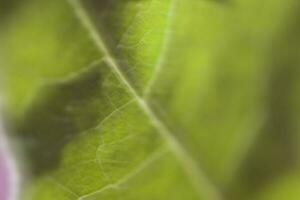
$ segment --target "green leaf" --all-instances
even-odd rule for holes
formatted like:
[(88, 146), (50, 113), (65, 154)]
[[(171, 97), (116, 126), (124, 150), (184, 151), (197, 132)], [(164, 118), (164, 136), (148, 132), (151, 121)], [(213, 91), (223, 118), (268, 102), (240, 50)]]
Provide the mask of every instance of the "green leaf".
[(287, 196), (289, 200), (294, 200), (298, 199), (300, 195), (299, 190), (299, 171), (298, 173), (294, 171), (293, 173), (288, 174), (283, 177), (281, 177), (274, 181), (273, 182), (267, 189), (260, 194), (259, 195), (257, 199), (262, 200), (274, 200), (285, 199)]
[[(5, 16), (0, 34), (2, 93), (4, 97), (5, 114), (10, 132), (17, 138), (24, 155), (24, 184), (21, 199), (50, 200), (55, 199), (70, 200), (119, 199), (130, 200), (201, 199), (205, 200), (236, 199), (261, 199), (260, 194), (276, 194), (277, 189), (271, 189), (274, 180), (287, 174), (292, 169), (299, 167), (298, 100), (299, 51), (298, 8), (300, 4), (294, 0), (230, 0), (225, 1), (167, 0), (53, 0), (49, 1), (27, 0), (15, 4)], [(289, 180), (284, 185), (299, 185), (299, 181)]]

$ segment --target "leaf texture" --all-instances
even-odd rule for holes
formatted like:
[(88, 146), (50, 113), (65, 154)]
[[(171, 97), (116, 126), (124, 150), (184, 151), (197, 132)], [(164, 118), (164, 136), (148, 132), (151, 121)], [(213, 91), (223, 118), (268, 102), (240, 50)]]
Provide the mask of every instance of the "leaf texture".
[(36, 0), (28, 0), (16, 4), (3, 20), (5, 29), (1, 30), (1, 51), (2, 89), (5, 100), (5, 114), (11, 131), (22, 145), (26, 162), (23, 167), (30, 172), (24, 180), (23, 199), (97, 200), (101, 199), (144, 200), (185, 199), (221, 200), (230, 199), (280, 199), (284, 196), (298, 197), (296, 188), (300, 185), (298, 178), (299, 138), (297, 120), (298, 81), (299, 19), (299, 5), (298, 1), (263, 0), (198, 1), (192, 0), (64, 0), (55, 0), (44, 2)]

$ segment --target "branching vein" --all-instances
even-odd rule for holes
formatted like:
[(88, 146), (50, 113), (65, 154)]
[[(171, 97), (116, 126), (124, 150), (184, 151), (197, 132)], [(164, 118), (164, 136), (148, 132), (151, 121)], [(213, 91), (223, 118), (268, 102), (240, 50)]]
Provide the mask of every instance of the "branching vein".
[(79, 198), (79, 195), (77, 194), (69, 188), (60, 183), (60, 182), (53, 177), (49, 176), (47, 176), (47, 179), (51, 182), (59, 187), (64, 191), (73, 196), (77, 198)]
[(91, 37), (94, 41), (100, 52), (104, 54), (107, 64), (111, 67), (113, 71), (130, 92), (136, 100), (140, 107), (148, 117), (152, 124), (166, 141), (173, 152), (182, 165), (186, 172), (189, 176), (196, 189), (196, 190), (203, 199), (218, 200), (222, 199), (216, 187), (212, 184), (208, 178), (204, 173), (198, 166), (195, 160), (191, 157), (183, 146), (182, 146), (169, 129), (157, 116), (147, 103), (145, 99), (140, 96), (123, 73), (119, 64), (117, 60), (110, 51), (103, 40), (101, 33), (97, 31), (88, 15), (86, 11), (81, 4), (80, 0), (68, 0), (82, 24), (88, 31)]
[(80, 200), (88, 199), (89, 197), (97, 195), (109, 189), (116, 189), (120, 188), (121, 185), (127, 182), (138, 174), (144, 170), (150, 165), (156, 161), (168, 152), (164, 149), (159, 149), (148, 157), (140, 164), (133, 170), (128, 174), (116, 182), (108, 185), (96, 191), (80, 197), (77, 199)]

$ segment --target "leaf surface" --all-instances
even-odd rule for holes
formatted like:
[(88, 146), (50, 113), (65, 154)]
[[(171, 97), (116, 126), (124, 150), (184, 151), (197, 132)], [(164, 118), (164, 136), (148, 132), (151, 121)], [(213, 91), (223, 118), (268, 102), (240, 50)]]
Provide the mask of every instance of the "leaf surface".
[[(292, 167), (297, 166), (297, 134), (291, 133), (297, 129), (297, 114), (291, 107), (286, 114), (279, 105), (297, 105), (296, 75), (290, 82), (280, 73), (283, 65), (292, 60), (289, 71), (294, 74), (299, 74), (297, 68), (297, 54), (285, 55), (280, 46), (297, 53), (298, 36), (295, 24), (298, 20), (296, 7), (300, 4), (292, 0), (284, 4), (279, 0), (249, 1), (141, 0), (92, 0), (46, 1), (28, 0), (15, 6), (14, 10), (5, 20), (5, 30), (1, 30), (1, 69), (5, 75), (2, 79), (5, 98), (6, 115), (13, 133), (17, 135), (23, 146), (28, 163), (25, 167), (31, 172), (24, 186), (24, 199), (131, 199), (180, 199), (235, 199), (257, 197), (272, 178), (281, 176), (290, 169), (284, 166), (276, 168), (265, 174), (260, 174), (269, 167), (263, 163), (275, 164), (281, 161), (274, 156), (285, 157), (273, 151), (279, 145), (282, 149), (291, 146), (287, 152), (291, 157), (288, 161)], [(284, 90), (289, 89), (276, 103), (272, 95)], [(285, 137), (288, 142), (281, 141), (285, 126), (292, 128)], [(269, 89), (281, 82), (286, 83), (285, 88)], [(274, 123), (282, 122), (278, 132), (274, 134)], [(281, 121), (288, 116), (292, 121)], [(260, 153), (265, 146), (268, 150), (264, 153)], [(294, 44), (285, 38), (293, 38)], [(257, 175), (253, 178), (248, 176), (252, 173)], [(260, 183), (263, 178), (267, 183)]]

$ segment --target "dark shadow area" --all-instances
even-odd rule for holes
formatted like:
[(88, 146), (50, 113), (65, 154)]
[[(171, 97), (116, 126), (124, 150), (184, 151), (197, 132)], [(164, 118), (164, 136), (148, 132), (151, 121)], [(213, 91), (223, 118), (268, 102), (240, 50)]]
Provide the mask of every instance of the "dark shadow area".
[(2, 22), (8, 18), (6, 17), (9, 17), (17, 7), (24, 3), (22, 0), (21, 4), (18, 0), (0, 0), (0, 17)]
[(19, 127), (14, 131), (18, 134), (17, 136), (25, 146), (25, 155), (28, 159), (29, 167), (32, 171), (33, 175), (39, 175), (50, 170), (55, 169), (60, 160), (60, 155), (63, 148), (70, 138), (74, 137), (84, 130), (94, 127), (98, 122), (98, 120), (104, 117), (109, 111), (105, 106), (108, 107), (106, 102), (101, 97), (103, 91), (102, 86), (103, 79), (99, 66), (83, 73), (79, 76), (66, 81), (61, 81), (42, 88), (36, 99), (31, 105), (22, 120), (16, 127)]
[(295, 113), (292, 103), (296, 92), (297, 84), (300, 84), (300, 68), (299, 64), (300, 40), (300, 13), (296, 11), (296, 16), (293, 14), (289, 24), (285, 24), (282, 28), (283, 32), (279, 37), (275, 37), (273, 45), (270, 50), (270, 67), (269, 94), (267, 94), (269, 109), (269, 117), (262, 131), (255, 142), (249, 155), (241, 168), (240, 175), (232, 188), (239, 188), (231, 193), (234, 199), (241, 199), (246, 196), (250, 200), (251, 196), (262, 189), (277, 178), (287, 173), (297, 166), (299, 158), (297, 147), (297, 133), (294, 129), (295, 125)]
[[(103, 39), (103, 42), (109, 47), (110, 53), (118, 54), (117, 45), (123, 34), (122, 30), (128, 28), (124, 26), (123, 21), (122, 11), (124, 11), (130, 4), (134, 4), (134, 6), (138, 7), (138, 3), (146, 0), (88, 0), (82, 2), (84, 7), (86, 8), (92, 20), (100, 34)], [(134, 16), (131, 18), (134, 20), (135, 13), (127, 13)], [(147, 0), (145, 1), (151, 1)]]

